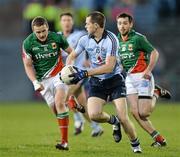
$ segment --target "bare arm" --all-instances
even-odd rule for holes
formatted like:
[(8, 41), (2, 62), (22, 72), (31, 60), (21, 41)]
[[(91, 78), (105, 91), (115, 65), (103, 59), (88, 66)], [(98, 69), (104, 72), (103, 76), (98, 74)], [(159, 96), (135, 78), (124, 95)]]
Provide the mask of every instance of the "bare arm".
[(116, 63), (116, 57), (114, 56), (108, 56), (106, 59), (106, 63), (103, 65), (93, 69), (88, 70), (88, 76), (97, 75), (108, 73), (111, 73), (113, 70)]
[(75, 49), (73, 49), (69, 47), (66, 49), (66, 53), (67, 51), (69, 55), (68, 56), (66, 60), (66, 64), (68, 65), (73, 64), (75, 59), (76, 59), (77, 55), (74, 50)]
[(150, 74), (154, 68), (156, 64), (159, 57), (159, 54), (157, 50), (155, 49), (151, 52), (149, 64), (145, 71), (144, 72), (144, 76), (146, 79), (146, 75), (150, 75)]
[(30, 58), (23, 58), (23, 62), (25, 70), (26, 73), (28, 77), (31, 81), (33, 83), (34, 87), (35, 90), (40, 91), (44, 89), (44, 86), (43, 88), (42, 84), (39, 83), (36, 78), (35, 73), (32, 62), (32, 59)]
[(36, 80), (35, 72), (33, 67), (32, 60), (33, 59), (27, 58), (23, 58), (23, 62), (25, 70), (26, 73), (28, 77), (31, 81), (32, 82)]

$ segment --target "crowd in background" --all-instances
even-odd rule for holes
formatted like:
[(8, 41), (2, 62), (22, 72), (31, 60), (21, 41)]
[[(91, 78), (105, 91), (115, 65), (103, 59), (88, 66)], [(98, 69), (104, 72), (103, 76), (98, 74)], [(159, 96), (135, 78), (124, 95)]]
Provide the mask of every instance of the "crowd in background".
[(23, 18), (25, 21), (25, 27), (28, 33), (31, 32), (30, 24), (29, 24), (34, 17), (40, 15), (46, 18), (49, 22), (50, 30), (56, 31), (60, 30), (58, 21), (60, 13), (70, 11), (74, 15), (76, 27), (80, 28), (84, 28), (84, 20), (86, 16), (90, 11), (97, 10), (102, 12), (106, 15), (107, 19), (107, 24), (110, 28), (116, 32), (115, 26), (115, 22), (117, 14), (124, 11), (132, 14), (136, 20), (135, 23), (136, 27), (143, 32), (150, 31), (152, 34), (156, 29), (156, 24), (158, 23), (158, 19), (160, 18), (179, 15), (179, 1), (177, 0), (120, 0), (66, 0), (28, 0), (24, 2), (23, 13)]
[[(146, 35), (153, 45), (157, 48), (160, 53), (159, 61), (154, 72), (157, 82), (170, 90), (174, 96), (174, 100), (180, 100), (179, 96), (180, 92), (179, 78), (180, 74), (179, 54), (180, 48), (179, 49), (180, 23), (180, 1), (176, 0), (26, 0), (22, 1), (16, 0), (0, 0), (0, 16), (1, 20), (0, 27), (0, 61), (1, 65), (0, 70), (4, 75), (0, 80), (0, 87), (9, 86), (6, 90), (0, 91), (0, 100), (24, 100), (31, 98), (32, 93), (28, 93), (28, 88), (32, 88), (27, 79), (23, 71), (20, 50), (21, 52), (21, 43), (27, 34), (31, 33), (31, 28), (30, 21), (36, 16), (41, 15), (49, 20), (50, 30), (55, 31), (60, 31), (59, 22), (59, 17), (60, 13), (69, 11), (74, 14), (75, 22), (75, 28), (84, 29), (86, 15), (93, 10), (97, 10), (103, 12), (107, 19), (106, 28), (117, 34), (116, 18), (117, 14), (124, 11), (130, 13), (135, 18), (135, 29), (139, 32)], [(11, 67), (8, 71), (3, 68), (8, 66)], [(18, 95), (18, 93), (23, 93), (25, 96)], [(13, 70), (15, 66), (17, 70)]]

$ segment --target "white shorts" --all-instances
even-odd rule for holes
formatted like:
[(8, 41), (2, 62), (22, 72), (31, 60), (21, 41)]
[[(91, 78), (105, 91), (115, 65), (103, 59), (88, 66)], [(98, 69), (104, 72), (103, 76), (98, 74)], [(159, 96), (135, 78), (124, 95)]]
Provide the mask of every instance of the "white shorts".
[(154, 79), (152, 74), (151, 73), (151, 78), (150, 80), (142, 78), (142, 74), (144, 73), (134, 73), (132, 74), (131, 73), (127, 74), (127, 75), (125, 83), (126, 82), (127, 95), (134, 94), (138, 94), (138, 96), (152, 97), (154, 92)]
[(40, 92), (42, 96), (45, 100), (49, 107), (53, 106), (55, 103), (55, 93), (57, 88), (60, 89), (61, 89), (67, 92), (68, 88), (68, 86), (62, 82), (59, 78), (59, 75), (56, 75), (56, 76), (45, 79), (41, 81), (42, 85), (44, 86), (44, 90), (43, 90)]

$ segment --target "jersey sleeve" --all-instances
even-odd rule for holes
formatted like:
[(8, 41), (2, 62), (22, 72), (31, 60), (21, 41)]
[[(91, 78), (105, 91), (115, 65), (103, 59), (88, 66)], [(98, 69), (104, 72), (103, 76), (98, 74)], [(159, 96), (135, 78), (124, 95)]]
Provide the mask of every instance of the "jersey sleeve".
[(31, 58), (32, 57), (31, 52), (31, 50), (29, 42), (26, 40), (23, 42), (22, 49), (22, 57), (25, 58)]
[(154, 49), (154, 48), (150, 43), (145, 36), (141, 36), (138, 38), (138, 42), (137, 45), (139, 46), (139, 50), (144, 52), (147, 53), (151, 53)]
[(64, 36), (60, 34), (58, 34), (59, 37), (59, 41), (62, 49), (64, 50), (68, 48), (69, 47), (69, 43), (68, 42)]
[(117, 56), (118, 52), (119, 43), (117, 37), (113, 36), (115, 35), (109, 34), (109, 39), (107, 51), (107, 55), (105, 56)]
[(82, 37), (81, 37), (77, 44), (75, 51), (77, 55), (81, 54), (85, 49), (85, 45), (86, 41), (84, 36)]

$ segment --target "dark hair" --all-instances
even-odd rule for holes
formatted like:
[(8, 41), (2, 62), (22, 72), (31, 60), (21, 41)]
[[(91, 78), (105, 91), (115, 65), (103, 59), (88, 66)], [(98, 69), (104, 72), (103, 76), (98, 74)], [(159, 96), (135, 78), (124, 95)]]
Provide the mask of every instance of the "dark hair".
[(93, 12), (87, 15), (87, 17), (91, 17), (91, 21), (92, 23), (96, 23), (102, 28), (104, 28), (105, 27), (106, 19), (103, 13), (96, 11)]
[(33, 28), (34, 26), (38, 26), (47, 25), (45, 26), (49, 27), (48, 23), (46, 19), (40, 16), (35, 17), (32, 21), (31, 26)]
[(126, 13), (121, 13), (115, 18), (117, 19), (122, 18), (126, 18), (127, 17), (130, 23), (133, 22), (133, 18), (130, 14)]
[(72, 19), (73, 17), (72, 13), (68, 12), (65, 12), (60, 14), (60, 19), (64, 16), (70, 16)]

